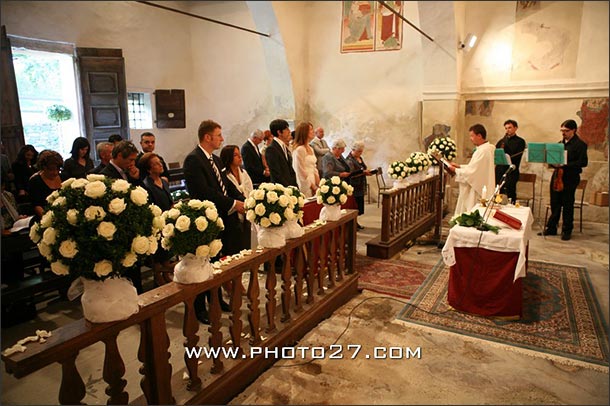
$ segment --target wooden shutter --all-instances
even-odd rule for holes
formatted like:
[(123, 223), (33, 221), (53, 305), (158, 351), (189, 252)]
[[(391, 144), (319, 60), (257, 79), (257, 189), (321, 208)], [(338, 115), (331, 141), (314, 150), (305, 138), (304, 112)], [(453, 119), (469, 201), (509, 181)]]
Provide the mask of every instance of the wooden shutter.
[(12, 57), (12, 53), (10, 41), (7, 36), (5, 26), (1, 26), (1, 33), (1, 96), (2, 110), (1, 117), (1, 132), (0, 137), (6, 149), (6, 153), (9, 158), (9, 162), (13, 162), (16, 158), (19, 150), (25, 144), (23, 128), (21, 117), (16, 81)]
[(186, 128), (185, 109), (185, 91), (182, 89), (172, 89), (168, 90), (158, 89), (155, 92), (156, 118), (156, 124), (157, 128)]
[(110, 134), (120, 134), (125, 140), (129, 139), (129, 129), (127, 105), (127, 96), (124, 63), (121, 49), (76, 48), (80, 77), (83, 106), (83, 110), (87, 136), (92, 146), (92, 157), (98, 158), (95, 146), (102, 141), (107, 141)]

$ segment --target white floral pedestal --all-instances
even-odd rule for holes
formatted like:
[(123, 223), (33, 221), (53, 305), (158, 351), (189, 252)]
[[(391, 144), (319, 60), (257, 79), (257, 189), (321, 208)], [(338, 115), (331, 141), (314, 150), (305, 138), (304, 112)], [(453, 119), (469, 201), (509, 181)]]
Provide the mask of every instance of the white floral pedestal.
[(210, 262), (210, 258), (207, 256), (197, 256), (191, 253), (184, 256), (174, 267), (174, 281), (179, 283), (186, 284), (200, 283), (213, 277), (213, 268)]
[(336, 221), (340, 219), (341, 215), (341, 207), (339, 204), (333, 205), (324, 204), (324, 207), (321, 209), (319, 217), (320, 220), (331, 221)]
[(125, 278), (109, 278), (103, 281), (98, 281), (82, 278), (84, 290), (81, 300), (84, 316), (88, 321), (96, 323), (102, 323), (123, 320), (128, 318), (139, 311), (138, 298), (137, 291), (129, 279)]
[(268, 248), (278, 248), (282, 247), (286, 245), (286, 234), (285, 230), (283, 226), (277, 227), (268, 227), (266, 228), (256, 224), (257, 232), (258, 244), (263, 247)]
[(288, 239), (294, 238), (298, 238), (304, 235), (304, 231), (302, 226), (299, 224), (297, 220), (289, 220), (285, 222), (286, 223), (282, 227), (285, 233), (285, 238)]

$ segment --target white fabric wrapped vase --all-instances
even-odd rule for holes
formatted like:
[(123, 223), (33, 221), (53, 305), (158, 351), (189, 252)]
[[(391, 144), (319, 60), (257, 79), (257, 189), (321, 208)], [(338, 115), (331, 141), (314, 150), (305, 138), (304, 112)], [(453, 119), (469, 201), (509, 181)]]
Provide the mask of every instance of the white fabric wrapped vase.
[(440, 167), (438, 166), (430, 166), (428, 169), (428, 175), (433, 176), (439, 175), (440, 169)]
[(281, 227), (284, 231), (286, 240), (287, 239), (296, 238), (298, 238), (304, 235), (304, 231), (302, 226), (299, 224), (297, 220), (289, 220), (285, 222), (285, 224)]
[(212, 278), (213, 272), (213, 268), (210, 262), (210, 258), (207, 256), (197, 256), (191, 253), (188, 253), (174, 266), (174, 281), (179, 283), (186, 284), (200, 283)]
[(256, 224), (257, 232), (258, 244), (263, 247), (268, 248), (277, 248), (282, 247), (286, 245), (286, 234), (285, 230), (283, 226), (279, 227), (268, 227), (266, 228)]
[(394, 180), (393, 183), (393, 188), (397, 189), (401, 189), (405, 188), (410, 185), (410, 184), (408, 177), (407, 178)]
[(320, 220), (331, 221), (336, 221), (340, 219), (341, 215), (341, 206), (338, 204), (332, 205), (324, 204), (324, 207), (321, 209), (319, 217)]
[(128, 318), (139, 311), (138, 298), (138, 294), (135, 288), (129, 279), (125, 278), (109, 278), (102, 281), (93, 280), (82, 278), (84, 290), (81, 300), (84, 317), (89, 321), (95, 323), (102, 323), (123, 320)]

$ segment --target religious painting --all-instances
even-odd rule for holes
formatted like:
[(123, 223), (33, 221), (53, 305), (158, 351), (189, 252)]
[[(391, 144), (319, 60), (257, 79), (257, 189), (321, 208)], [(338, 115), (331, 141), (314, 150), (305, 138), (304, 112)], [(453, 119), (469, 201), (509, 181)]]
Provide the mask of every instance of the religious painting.
[(375, 1), (343, 1), (341, 39), (341, 53), (392, 50), (402, 49), (402, 21), (392, 10), (402, 13), (402, 1), (393, 1), (387, 2), (385, 7)]
[(608, 158), (608, 130), (609, 108), (609, 98), (591, 98), (582, 100), (581, 108), (576, 114), (581, 118), (582, 122), (578, 129), (578, 136), (588, 145), (589, 149), (597, 150), (603, 152), (606, 159)]
[(494, 101), (486, 100), (481, 101), (466, 101), (465, 108), (465, 115), (476, 115), (489, 117), (493, 113)]

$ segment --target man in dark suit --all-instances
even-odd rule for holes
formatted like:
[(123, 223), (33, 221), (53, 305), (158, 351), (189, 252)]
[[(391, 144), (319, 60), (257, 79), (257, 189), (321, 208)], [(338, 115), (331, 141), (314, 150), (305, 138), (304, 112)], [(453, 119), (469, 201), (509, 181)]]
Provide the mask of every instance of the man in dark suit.
[(291, 153), (288, 148), (289, 143), (292, 138), (288, 122), (281, 119), (275, 119), (270, 124), (270, 130), (274, 138), (273, 142), (266, 148), (265, 153), (266, 160), (270, 170), (271, 182), (281, 184), (284, 186), (293, 186), (298, 187), (295, 172), (292, 165), (292, 158)]
[[(221, 170), (223, 166), (219, 157), (213, 154), (214, 150), (219, 149), (224, 140), (222, 134), (220, 125), (212, 120), (205, 120), (200, 125), (198, 131), (199, 144), (185, 159), (183, 166), (186, 185), (190, 197), (202, 200), (208, 200), (214, 203), (224, 223), (225, 228), (220, 235), (223, 246), (221, 255), (232, 255), (245, 248), (242, 243), (240, 222), (237, 213), (244, 213), (244, 197)], [(204, 298), (209, 296), (209, 292), (197, 296), (195, 303), (195, 310), (197, 317), (202, 323), (209, 324), (208, 314)], [(221, 307), (225, 310), (229, 310), (228, 305), (221, 300)]]
[(262, 183), (270, 181), (270, 171), (265, 165), (261, 154), (259, 150), (258, 145), (263, 141), (264, 135), (261, 130), (257, 129), (251, 133), (250, 138), (241, 146), (241, 152), (244, 168), (252, 180), (254, 188), (256, 188)]
[[(135, 164), (135, 160), (139, 150), (129, 141), (119, 141), (114, 147), (112, 151), (112, 158), (108, 164), (101, 170), (100, 174), (104, 175), (109, 178), (116, 179), (123, 179), (135, 185), (140, 185), (139, 175), (139, 171)], [(139, 263), (137, 263), (125, 271), (125, 276), (130, 278), (139, 295), (143, 292), (140, 267)]]
[[(155, 135), (150, 132), (143, 132), (140, 137), (141, 138), (140, 143), (142, 150), (137, 156), (135, 163), (138, 168), (140, 172), (140, 180), (144, 181), (144, 178), (148, 175), (146, 170), (141, 167), (140, 160), (144, 153), (153, 153), (155, 149), (156, 139)], [(163, 171), (160, 177), (169, 182), (169, 173), (168, 168), (163, 158), (158, 154), (156, 154), (160, 160), (163, 167)]]
[(101, 142), (96, 145), (97, 152), (98, 158), (99, 156), (100, 161), (99, 165), (92, 169), (90, 173), (96, 174), (100, 174), (103, 169), (108, 165), (112, 157), (112, 152), (114, 148), (114, 144), (109, 142)]

